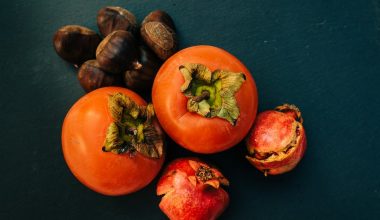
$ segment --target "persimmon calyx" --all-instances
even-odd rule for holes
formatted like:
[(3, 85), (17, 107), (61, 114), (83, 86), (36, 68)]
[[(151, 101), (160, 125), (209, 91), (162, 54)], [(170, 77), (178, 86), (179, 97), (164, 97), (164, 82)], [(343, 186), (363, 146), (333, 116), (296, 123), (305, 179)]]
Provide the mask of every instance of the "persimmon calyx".
[(178, 67), (185, 80), (184, 84), (181, 87), (181, 91), (188, 99), (187, 106), (188, 112), (194, 112), (200, 115), (208, 118), (217, 117), (224, 119), (231, 123), (233, 125), (235, 125), (240, 114), (240, 111), (234, 94), (239, 90), (241, 86), (246, 79), (245, 75), (242, 73), (237, 73), (225, 70), (216, 70), (212, 72), (203, 64), (188, 63)]
[(103, 151), (117, 154), (124, 153), (132, 153), (138, 152), (145, 156), (153, 158), (159, 158), (162, 156), (163, 148), (163, 141), (161, 135), (157, 133), (152, 121), (155, 115), (152, 103), (145, 106), (137, 105), (135, 102), (125, 95), (121, 93), (117, 93), (109, 96), (108, 105), (110, 113), (114, 121), (108, 127), (104, 144)]

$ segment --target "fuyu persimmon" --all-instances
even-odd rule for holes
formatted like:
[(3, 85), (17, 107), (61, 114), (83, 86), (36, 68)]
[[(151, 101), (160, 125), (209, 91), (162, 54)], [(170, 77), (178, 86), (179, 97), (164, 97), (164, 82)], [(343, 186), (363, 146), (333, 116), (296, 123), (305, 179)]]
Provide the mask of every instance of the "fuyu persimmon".
[(74, 104), (67, 114), (62, 127), (62, 146), (64, 157), (69, 168), (77, 179), (92, 190), (105, 195), (123, 195), (134, 192), (149, 184), (158, 173), (164, 160), (163, 132), (154, 117), (154, 111), (152, 105), (146, 105), (145, 101), (135, 93), (127, 89), (116, 87), (105, 87), (88, 93)]
[(176, 142), (188, 150), (199, 153), (216, 153), (227, 149), (235, 145), (245, 137), (253, 123), (256, 115), (258, 100), (255, 82), (247, 68), (235, 57), (226, 51), (216, 47), (203, 45), (186, 48), (180, 51), (168, 59), (161, 67), (155, 79), (152, 91), (152, 98), (157, 117), (166, 133)]

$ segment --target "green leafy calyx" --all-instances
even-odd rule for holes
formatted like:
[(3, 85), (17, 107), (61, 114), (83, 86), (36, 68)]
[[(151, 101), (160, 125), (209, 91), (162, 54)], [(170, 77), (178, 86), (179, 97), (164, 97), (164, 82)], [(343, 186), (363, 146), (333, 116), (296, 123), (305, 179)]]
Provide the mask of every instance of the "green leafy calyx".
[(216, 70), (212, 72), (205, 66), (201, 64), (188, 63), (180, 66), (179, 69), (185, 80), (184, 84), (181, 87), (181, 91), (187, 98), (188, 96), (187, 108), (190, 112), (194, 112), (207, 118), (217, 117), (222, 118), (228, 121), (233, 125), (235, 125), (240, 113), (235, 96), (235, 94), (240, 88), (246, 78), (243, 73), (238, 73), (225, 70)]
[(109, 96), (108, 107), (111, 115), (114, 120), (109, 126), (106, 133), (106, 138), (104, 144), (103, 151), (117, 154), (124, 153), (133, 153), (138, 152), (145, 156), (153, 158), (159, 158), (162, 156), (163, 148), (163, 142), (161, 134), (158, 133), (153, 123), (154, 113), (153, 105), (142, 106), (138, 105), (127, 96), (121, 93), (117, 93)]

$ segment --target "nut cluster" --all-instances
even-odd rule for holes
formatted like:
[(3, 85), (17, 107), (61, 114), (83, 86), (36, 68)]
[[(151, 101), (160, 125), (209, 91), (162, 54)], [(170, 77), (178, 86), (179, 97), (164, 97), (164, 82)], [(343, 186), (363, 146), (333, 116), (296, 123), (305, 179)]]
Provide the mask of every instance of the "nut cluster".
[(156, 74), (162, 63), (178, 50), (178, 44), (173, 20), (166, 12), (159, 10), (153, 11), (147, 15), (139, 26), (136, 18), (133, 13), (124, 8), (108, 6), (99, 10), (97, 16), (97, 24), (99, 31), (104, 38), (89, 28), (77, 25), (69, 25), (62, 27), (54, 33), (53, 42), (55, 50), (60, 57), (79, 68), (78, 77), (80, 84), (87, 93), (98, 88), (108, 86), (123, 86), (139, 92), (149, 92)]

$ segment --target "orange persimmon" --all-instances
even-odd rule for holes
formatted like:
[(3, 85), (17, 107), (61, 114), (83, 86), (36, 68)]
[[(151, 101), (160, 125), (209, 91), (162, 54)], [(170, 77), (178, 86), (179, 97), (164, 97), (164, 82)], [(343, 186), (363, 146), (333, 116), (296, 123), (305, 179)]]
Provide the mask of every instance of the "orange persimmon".
[(216, 47), (203, 45), (186, 48), (180, 51), (168, 59), (161, 67), (155, 79), (152, 91), (152, 99), (158, 120), (165, 131), (175, 142), (187, 149), (199, 153), (216, 153), (227, 149), (235, 145), (245, 137), (253, 123), (256, 115), (258, 102), (256, 85), (248, 69), (235, 57), (226, 51)]
[(65, 160), (72, 173), (82, 184), (97, 192), (106, 195), (122, 195), (134, 192), (148, 185), (158, 173), (164, 161), (163, 142), (163, 132), (155, 119), (152, 106), (146, 106), (146, 102), (139, 96), (130, 90), (117, 87), (105, 87), (93, 91), (85, 95), (75, 103), (67, 114), (62, 127), (62, 148)]

